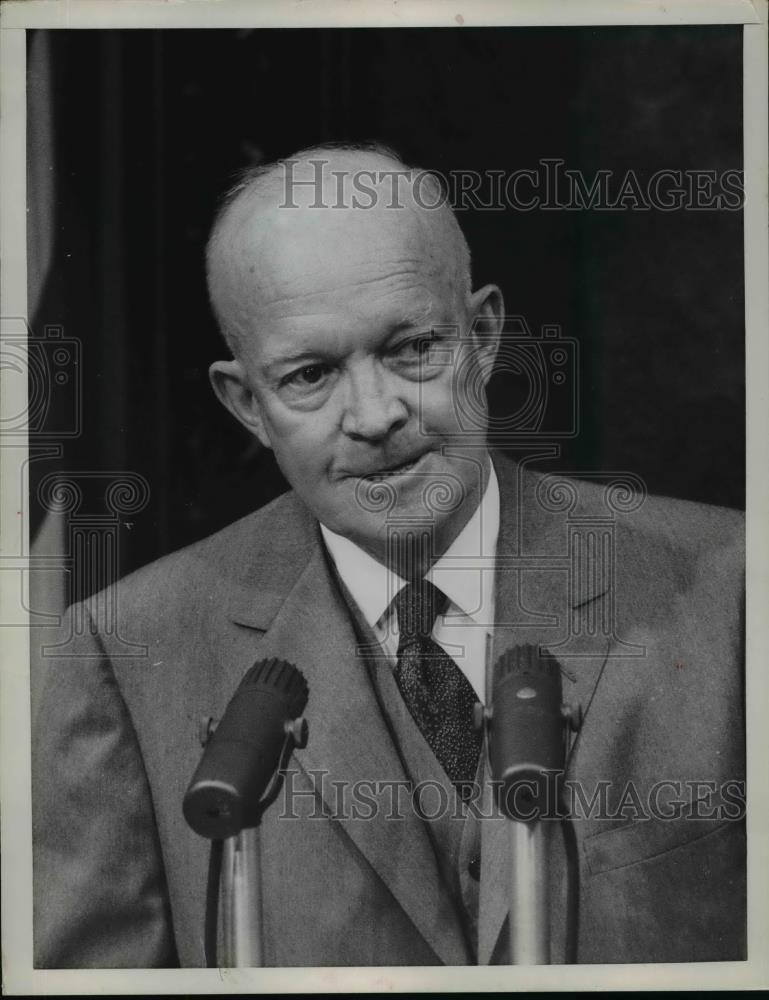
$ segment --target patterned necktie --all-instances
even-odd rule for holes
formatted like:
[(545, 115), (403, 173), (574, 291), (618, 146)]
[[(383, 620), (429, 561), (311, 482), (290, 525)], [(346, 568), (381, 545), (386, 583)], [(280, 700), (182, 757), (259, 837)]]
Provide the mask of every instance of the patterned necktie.
[(437, 616), (444, 611), (449, 601), (443, 593), (425, 579), (403, 587), (393, 602), (398, 618), (400, 633), (395, 678), (406, 705), (432, 750), (461, 796), (466, 797), (475, 778), (483, 734), (473, 726), (473, 706), (478, 699), (472, 686), (457, 664), (430, 636)]

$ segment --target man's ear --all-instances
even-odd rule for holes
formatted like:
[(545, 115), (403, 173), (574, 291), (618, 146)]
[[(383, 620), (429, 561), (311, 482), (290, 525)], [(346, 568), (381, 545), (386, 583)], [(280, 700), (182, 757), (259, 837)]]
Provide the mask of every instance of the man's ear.
[(271, 448), (270, 440), (265, 428), (260, 404), (250, 386), (245, 370), (239, 360), (234, 359), (226, 361), (216, 361), (209, 367), (209, 377), (215, 393), (221, 402), (229, 411), (250, 433), (254, 434), (265, 447)]
[(502, 293), (498, 287), (490, 284), (482, 287), (472, 294), (468, 301), (468, 312), (471, 324), (470, 335), (481, 373), (483, 387), (487, 384), (492, 374), (501, 339), (504, 322), (504, 303)]

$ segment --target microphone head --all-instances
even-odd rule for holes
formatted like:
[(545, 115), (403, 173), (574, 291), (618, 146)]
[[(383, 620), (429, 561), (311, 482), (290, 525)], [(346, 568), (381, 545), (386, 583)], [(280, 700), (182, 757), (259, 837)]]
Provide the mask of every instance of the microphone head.
[(562, 691), (561, 670), (557, 660), (546, 650), (540, 651), (539, 646), (527, 644), (510, 648), (500, 656), (493, 669), (489, 734), (489, 758), (499, 807), (508, 817), (521, 821), (532, 821), (552, 811), (555, 780), (563, 772), (565, 764), (565, 722), (562, 710)]
[(295, 718), (301, 715), (305, 708), (308, 700), (308, 686), (306, 680), (300, 670), (285, 660), (271, 658), (256, 662), (244, 676), (241, 685), (251, 688), (254, 692), (259, 691), (267, 695), (272, 695), (282, 699), (290, 718)]
[(500, 656), (494, 667), (494, 682), (501, 681), (511, 674), (542, 675), (560, 682), (561, 671), (557, 660), (548, 650), (532, 644), (523, 644), (511, 647)]
[(195, 832), (210, 839), (223, 839), (235, 835), (245, 828), (259, 824), (260, 816), (259, 801), (278, 767), (287, 736), (286, 725), (301, 715), (307, 704), (308, 688), (305, 678), (296, 667), (282, 660), (273, 658), (256, 662), (244, 676), (206, 748), (184, 798), (183, 811), (186, 820)]

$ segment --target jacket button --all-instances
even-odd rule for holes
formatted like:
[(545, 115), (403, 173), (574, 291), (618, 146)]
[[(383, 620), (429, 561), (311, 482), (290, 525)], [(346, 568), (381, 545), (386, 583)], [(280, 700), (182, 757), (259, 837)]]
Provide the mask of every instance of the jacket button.
[(475, 857), (468, 865), (468, 871), (472, 879), (478, 882), (480, 881), (481, 867), (481, 861), (480, 857)]

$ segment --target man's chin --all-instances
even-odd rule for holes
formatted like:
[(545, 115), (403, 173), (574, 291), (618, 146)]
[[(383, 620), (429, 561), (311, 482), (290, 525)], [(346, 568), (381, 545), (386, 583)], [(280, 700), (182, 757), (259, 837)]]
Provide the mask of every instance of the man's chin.
[(359, 515), (339, 532), (380, 561), (398, 571), (405, 564), (424, 564), (423, 572), (442, 551), (442, 541), (450, 531), (450, 516), (430, 509), (425, 505), (420, 494), (415, 497), (400, 496), (394, 503), (370, 493), (368, 497), (369, 504), (381, 499), (384, 510), (379, 511), (361, 510)]
[(382, 523), (411, 521), (423, 523), (435, 515), (436, 511), (431, 506), (431, 497), (435, 491), (441, 489), (441, 482), (432, 475), (420, 474), (412, 470), (380, 476), (369, 476), (357, 478), (353, 486), (354, 503), (362, 513), (373, 515), (382, 515)]

